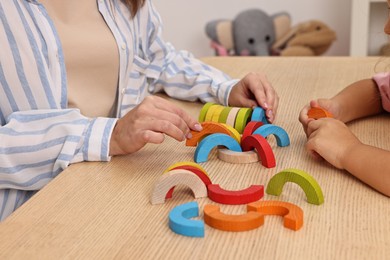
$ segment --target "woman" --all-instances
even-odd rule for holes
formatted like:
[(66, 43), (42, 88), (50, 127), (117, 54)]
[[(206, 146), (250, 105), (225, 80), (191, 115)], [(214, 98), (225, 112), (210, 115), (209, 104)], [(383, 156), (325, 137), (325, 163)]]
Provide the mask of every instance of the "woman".
[(178, 107), (163, 99), (149, 94), (163, 91), (174, 98), (193, 101), (212, 102), (235, 106), (261, 106), (267, 110), (268, 120), (273, 121), (278, 104), (278, 96), (263, 74), (252, 73), (240, 80), (233, 80), (223, 73), (195, 59), (185, 51), (177, 51), (161, 38), (161, 20), (151, 1), (89, 0), (16, 0), (0, 2), (0, 15), (2, 22), (0, 29), (0, 44), (2, 48), (0, 55), (0, 82), (1, 86), (0, 111), (0, 219), (5, 218), (70, 164), (83, 161), (109, 161), (111, 156), (136, 152), (147, 143), (161, 143), (167, 134), (180, 142), (190, 135), (190, 130), (201, 130), (199, 123)]

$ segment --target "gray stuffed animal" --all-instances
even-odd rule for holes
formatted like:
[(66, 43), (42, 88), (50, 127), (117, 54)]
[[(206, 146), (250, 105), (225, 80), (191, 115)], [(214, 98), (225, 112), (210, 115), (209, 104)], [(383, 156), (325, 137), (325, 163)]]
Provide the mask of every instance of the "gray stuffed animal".
[(216, 20), (206, 23), (206, 34), (212, 41), (212, 48), (215, 49), (218, 56), (234, 55), (241, 56), (267, 56), (271, 54), (271, 48), (274, 42), (287, 33), (291, 26), (291, 19), (288, 13), (284, 12), (276, 14), (271, 16), (259, 9), (250, 9), (242, 12), (237, 15), (234, 20)]

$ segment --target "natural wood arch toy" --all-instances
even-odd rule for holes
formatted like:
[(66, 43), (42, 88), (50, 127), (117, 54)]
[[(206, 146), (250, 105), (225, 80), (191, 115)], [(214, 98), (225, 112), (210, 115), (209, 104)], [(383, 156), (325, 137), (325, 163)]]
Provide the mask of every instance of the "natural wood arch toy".
[(220, 207), (216, 205), (211, 205), (209, 204), (204, 206), (204, 219), (205, 223), (214, 228), (225, 231), (235, 231), (235, 232), (252, 230), (261, 226), (264, 222), (264, 216), (261, 214), (254, 211), (247, 212), (246, 214), (238, 215), (229, 215), (225, 214), (220, 211)]
[(166, 195), (171, 188), (177, 186), (175, 185), (183, 184), (187, 186), (191, 189), (194, 194), (194, 198), (207, 197), (207, 187), (200, 178), (191, 171), (182, 169), (175, 169), (177, 170), (172, 170), (164, 174), (162, 174), (156, 182), (155, 186), (152, 193), (151, 204), (161, 204), (165, 202)]
[(216, 133), (217, 134), (213, 134), (209, 135), (202, 139), (202, 140), (198, 145), (195, 151), (194, 157), (194, 161), (198, 163), (202, 162), (206, 162), (210, 153), (212, 149), (218, 146), (224, 146), (229, 149), (237, 152), (242, 151), (242, 150), (239, 143), (232, 137), (228, 135), (224, 134)]
[(236, 191), (232, 191), (223, 189), (217, 184), (211, 184), (207, 186), (208, 192), (208, 196), (212, 201), (223, 204), (234, 205), (246, 204), (252, 202), (259, 200), (263, 197), (264, 193), (264, 185), (252, 185), (245, 189)]
[(279, 201), (257, 201), (259, 202), (254, 202), (247, 205), (247, 211), (249, 212), (254, 211), (252, 212), (257, 212), (263, 215), (278, 215), (284, 217), (284, 226), (295, 231), (300, 229), (303, 225), (303, 212), (301, 208), (293, 204), (287, 202)]
[(243, 139), (241, 143), (242, 150), (245, 151), (249, 151), (255, 148), (260, 158), (262, 165), (268, 168), (272, 168), (276, 166), (276, 163), (274, 154), (272, 149), (267, 141), (263, 136), (255, 134), (255, 135), (248, 136)]
[(288, 135), (286, 131), (282, 128), (278, 126), (269, 124), (267, 124), (262, 126), (261, 126), (254, 131), (253, 134), (253, 135), (257, 134), (262, 136), (265, 138), (269, 136), (270, 134), (274, 135), (277, 141), (277, 145), (281, 147), (284, 147), (289, 145), (290, 144), (290, 140)]
[(192, 138), (186, 140), (186, 146), (197, 146), (198, 142), (200, 142), (205, 136), (216, 133), (223, 133), (230, 136), (233, 136), (233, 133), (224, 125), (220, 123), (206, 121), (208, 122), (205, 122), (201, 123), (203, 129), (199, 132), (191, 130)]
[(190, 218), (199, 216), (199, 208), (197, 202), (191, 202), (177, 206), (170, 211), (169, 216), (169, 226), (172, 231), (176, 233), (184, 236), (195, 237), (204, 237), (204, 222), (200, 220), (191, 220)]
[(264, 125), (264, 123), (260, 121), (250, 121), (246, 126), (243, 131), (242, 135), (242, 139), (243, 139), (248, 136), (252, 135), (255, 130)]
[[(189, 170), (199, 177), (205, 185), (206, 187), (212, 183), (208, 175), (203, 171), (197, 167), (189, 165), (180, 165), (182, 166), (177, 166), (171, 170), (180, 169)], [(173, 187), (167, 192), (166, 197), (166, 199), (168, 199), (172, 197), (174, 190), (175, 187)]]
[(225, 162), (231, 163), (234, 164), (240, 164), (255, 163), (259, 161), (259, 157), (258, 155), (254, 150), (250, 151), (237, 152), (224, 148), (219, 148), (218, 151), (217, 155), (219, 159)]
[(307, 199), (309, 203), (317, 205), (321, 205), (324, 201), (322, 190), (317, 181), (311, 176), (305, 172), (301, 170), (295, 169), (285, 169), (272, 177), (269, 182), (267, 186), (266, 192), (267, 194), (279, 196), (282, 192), (284, 186), (286, 182), (293, 182), (297, 184), (302, 188), (306, 195)]
[(237, 115), (240, 109), (239, 107), (232, 107), (232, 108), (229, 113), (226, 120), (226, 124), (227, 124), (235, 128), (235, 123)]
[(308, 114), (307, 114), (309, 118), (317, 119), (322, 118), (333, 118), (333, 114), (328, 111), (322, 108), (318, 107), (313, 107), (309, 109)]

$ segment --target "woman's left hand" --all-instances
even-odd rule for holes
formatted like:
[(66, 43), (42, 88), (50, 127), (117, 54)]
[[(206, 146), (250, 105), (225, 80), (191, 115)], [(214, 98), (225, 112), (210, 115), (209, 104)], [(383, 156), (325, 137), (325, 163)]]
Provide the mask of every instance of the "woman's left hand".
[(255, 107), (259, 106), (266, 110), (266, 116), (269, 122), (273, 122), (275, 118), (278, 106), (279, 101), (279, 97), (270, 83), (264, 74), (252, 72), (248, 74), (235, 85), (232, 89), (228, 100), (229, 106), (246, 107)]

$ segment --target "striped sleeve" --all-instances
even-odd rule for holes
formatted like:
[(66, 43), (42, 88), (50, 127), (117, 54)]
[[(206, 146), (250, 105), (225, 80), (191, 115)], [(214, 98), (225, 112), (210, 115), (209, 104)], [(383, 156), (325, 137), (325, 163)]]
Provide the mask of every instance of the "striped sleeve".
[(148, 1), (146, 28), (149, 39), (146, 47), (147, 51), (146, 55), (153, 65), (154, 70), (156, 71), (154, 79), (151, 83), (153, 92), (163, 91), (174, 98), (191, 101), (200, 100), (203, 102), (216, 102), (224, 105), (228, 105), (228, 99), (231, 89), (238, 81), (235, 79), (231, 80), (229, 76), (219, 70), (208, 65), (193, 57), (193, 55), (186, 51), (176, 51), (171, 44), (163, 41), (162, 34), (162, 24), (160, 16), (155, 9), (152, 3)]
[(77, 109), (64, 109), (62, 110), (34, 110), (22, 112), (16, 112), (9, 116), (6, 124), (0, 128), (0, 189), (39, 190), (72, 162), (73, 163), (87, 160), (92, 161), (105, 161), (109, 160), (108, 151), (108, 145), (111, 131), (114, 125), (115, 119), (98, 118), (92, 120), (82, 116)]
[(36, 2), (18, 1), (0, 1), (0, 116), (0, 219), (4, 219), (36, 192), (55, 177), (70, 164), (85, 161), (110, 161), (109, 150), (109, 142), (112, 131), (117, 119), (105, 118), (88, 118), (80, 114), (79, 109), (66, 109), (66, 80), (65, 69), (60, 48), (51, 23), (44, 10)]

